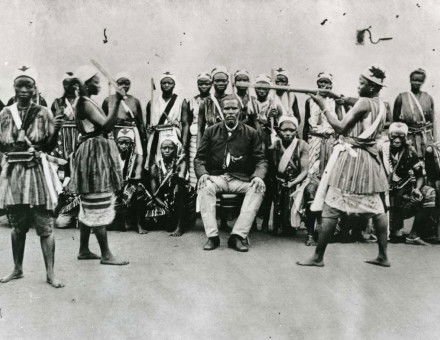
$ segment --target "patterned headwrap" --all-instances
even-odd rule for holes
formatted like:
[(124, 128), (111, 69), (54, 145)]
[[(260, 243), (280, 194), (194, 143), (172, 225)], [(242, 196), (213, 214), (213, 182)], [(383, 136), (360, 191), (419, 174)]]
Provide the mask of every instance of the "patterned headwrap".
[(324, 79), (326, 79), (333, 83), (333, 75), (331, 73), (325, 72), (320, 72), (317, 77), (317, 81)]
[(259, 74), (256, 78), (255, 80), (257, 84), (259, 82), (264, 82), (270, 84), (271, 84), (271, 80), (270, 76), (269, 76), (265, 74)]
[(280, 117), (278, 123), (278, 125), (281, 129), (281, 125), (284, 123), (288, 123), (287, 122), (291, 123), (296, 127), (294, 128), (298, 128), (298, 121), (295, 117), (291, 116), (284, 115)]
[(122, 139), (128, 139), (133, 142), (135, 141), (135, 134), (133, 130), (131, 129), (122, 129), (118, 132), (117, 137), (117, 141), (121, 140)]
[(15, 71), (15, 72), (13, 80), (15, 81), (17, 78), (22, 77), (27, 77), (33, 80), (36, 84), (37, 82), (38, 75), (34, 67), (28, 66), (23, 66), (19, 68)]
[(211, 76), (213, 79), (215, 75), (219, 73), (223, 73), (227, 75), (229, 79), (229, 75), (227, 70), (225, 66), (216, 66), (216, 68), (215, 66), (211, 72)]
[(406, 137), (408, 133), (408, 127), (405, 123), (399, 122), (394, 122), (390, 124), (389, 128), (388, 135), (390, 135), (394, 133), (402, 134)]
[(413, 74), (421, 74), (425, 77), (423, 78), (426, 78), (426, 71), (424, 69), (420, 68), (419, 68), (415, 70), (410, 73), (410, 78), (411, 78)]
[(212, 81), (211, 75), (207, 72), (203, 72), (197, 75), (197, 80), (205, 80)]
[(168, 71), (167, 71), (163, 73), (160, 77), (159, 81), (161, 81), (166, 78), (169, 78), (172, 79), (176, 84), (176, 80), (175, 75)]
[(243, 75), (248, 77), (249, 79), (250, 77), (249, 72), (247, 70), (243, 69), (241, 69), (237, 70), (234, 74), (234, 81), (236, 77), (240, 75)]
[(115, 79), (117, 81), (122, 78), (129, 79), (130, 81), (131, 77), (130, 74), (129, 74), (126, 72), (118, 72), (120, 73), (116, 74)]
[(372, 65), (364, 70), (361, 74), (361, 76), (374, 83), (383, 87), (385, 86), (384, 83), (384, 79), (386, 78), (384, 70), (379, 66), (375, 65)]
[(280, 75), (285, 76), (289, 81), (289, 76), (288, 72), (284, 69), (280, 67), (281, 68), (279, 68), (275, 70), (275, 75), (274, 73), (275, 77), (276, 77)]
[(94, 67), (90, 65), (82, 65), (84, 66), (80, 66), (74, 73), (75, 77), (80, 80), (81, 83), (83, 84), (87, 81), (94, 77), (94, 76), (98, 74), (98, 70)]

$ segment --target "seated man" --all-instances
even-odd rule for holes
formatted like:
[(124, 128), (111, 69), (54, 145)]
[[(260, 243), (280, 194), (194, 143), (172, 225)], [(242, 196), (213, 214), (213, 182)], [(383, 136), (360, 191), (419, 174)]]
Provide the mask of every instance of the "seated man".
[(183, 161), (185, 156), (184, 153), (178, 158), (178, 148), (177, 143), (170, 139), (164, 139), (160, 145), (161, 159), (151, 166), (150, 175), (150, 187), (144, 190), (142, 209), (145, 213), (147, 227), (167, 227), (171, 233), (170, 236), (177, 237), (181, 236), (184, 232), (184, 225), (187, 218), (188, 206), (188, 196), (187, 181), (183, 178), (179, 176), (182, 172)]
[(248, 251), (247, 237), (264, 196), (265, 185), (263, 180), (267, 171), (267, 163), (264, 154), (261, 141), (256, 130), (239, 121), (240, 109), (238, 99), (232, 95), (228, 95), (221, 100), (221, 107), (225, 120), (205, 129), (194, 161), (196, 174), (199, 180), (198, 187), (201, 215), (208, 240), (203, 250), (212, 250), (218, 247), (220, 242), (216, 217), (216, 193), (243, 193), (245, 196), (238, 219), (235, 224), (228, 242), (228, 246), (238, 251), (244, 252)]
[(285, 234), (292, 230), (300, 227), (301, 222), (301, 218), (300, 214), (303, 209), (304, 190), (308, 182), (306, 179), (308, 173), (309, 155), (309, 147), (307, 143), (297, 137), (298, 122), (295, 117), (286, 116), (282, 116), (279, 121), (279, 128), (278, 132), (280, 139), (275, 144), (272, 157), (276, 170), (276, 186), (274, 204), (273, 230), (276, 235), (280, 231)]
[(403, 123), (397, 122), (391, 124), (389, 128), (389, 140), (382, 145), (382, 154), (385, 167), (389, 176), (390, 186), (390, 240), (393, 242), (405, 241), (402, 231), (405, 219), (415, 216), (413, 227), (409, 237), (405, 239), (409, 243), (422, 245), (427, 244), (419, 237), (425, 235), (424, 229), (427, 225), (425, 215), (429, 214), (425, 208), (429, 207), (429, 200), (434, 206), (435, 198), (435, 194), (433, 189), (424, 185), (423, 170), (422, 164), (419, 161), (415, 148), (407, 144), (406, 139), (408, 132), (408, 126)]

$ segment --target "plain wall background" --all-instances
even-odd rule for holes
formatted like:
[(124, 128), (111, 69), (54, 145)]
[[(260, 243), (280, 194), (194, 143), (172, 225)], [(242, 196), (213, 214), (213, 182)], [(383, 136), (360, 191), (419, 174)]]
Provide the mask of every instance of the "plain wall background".
[[(124, 70), (133, 76), (131, 93), (140, 99), (144, 108), (149, 97), (151, 76), (157, 78), (164, 71), (171, 71), (178, 77), (176, 92), (188, 97), (197, 93), (195, 76), (202, 71), (210, 71), (216, 64), (223, 64), (232, 72), (239, 68), (247, 68), (253, 77), (261, 73), (270, 73), (270, 68), (282, 66), (290, 72), (290, 84), (303, 88), (314, 88), (317, 74), (324, 70), (334, 74), (334, 90), (347, 95), (356, 95), (358, 75), (368, 64), (377, 63), (385, 67), (387, 88), (383, 92), (383, 99), (393, 102), (396, 94), (409, 88), (408, 78), (410, 71), (418, 67), (426, 68), (428, 75), (424, 89), (433, 95), (435, 101), (439, 98), (440, 40), (440, 1), (379, 0), (367, 1), (320, 1), (316, 0), (290, 1), (237, 0), (233, 1), (197, 0), (175, 1), (105, 0), (41, 1), (0, 0), (1, 27), (0, 74), (0, 98), (4, 102), (13, 95), (12, 78), (15, 69), (24, 64), (32, 64), (38, 69), (40, 90), (49, 103), (62, 94), (61, 78), (65, 71), (72, 71), (92, 58), (96, 59), (113, 74)], [(363, 47), (355, 43), (355, 31), (371, 25), (374, 39), (391, 36), (393, 40), (372, 45), (368, 41)], [(109, 93), (104, 83), (98, 103)], [(107, 28), (108, 44), (103, 43), (103, 28)], [(306, 97), (299, 94), (301, 112)], [(329, 20), (321, 25), (324, 18)]]

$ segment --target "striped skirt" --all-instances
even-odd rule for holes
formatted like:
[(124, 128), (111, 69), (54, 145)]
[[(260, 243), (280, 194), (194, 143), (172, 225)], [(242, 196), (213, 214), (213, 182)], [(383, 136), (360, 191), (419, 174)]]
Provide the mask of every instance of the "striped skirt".
[(388, 191), (388, 180), (383, 165), (365, 150), (360, 148), (352, 148), (357, 153), (357, 157), (352, 157), (348, 151), (343, 151), (340, 153), (336, 163), (330, 175), (329, 185), (339, 189), (344, 193), (365, 194), (374, 194)]
[(77, 194), (102, 193), (114, 192), (122, 189), (122, 175), (119, 152), (115, 142), (102, 136), (97, 136), (86, 140), (80, 144), (75, 154), (73, 161), (73, 166), (71, 178), (69, 185), (71, 191)]
[(78, 144), (78, 131), (74, 122), (66, 122), (63, 126), (59, 133), (56, 146), (55, 146), (54, 150), (50, 153), (52, 156), (64, 159), (68, 159), (71, 154), (74, 153), (77, 148)]
[[(29, 167), (30, 163), (19, 163), (9, 164), (5, 161), (2, 165), (2, 169), (0, 179), (0, 209), (6, 208), (9, 206), (19, 205), (42, 206), (46, 207), (47, 210), (53, 210), (52, 204), (55, 203), (51, 201), (48, 188), (45, 179), (42, 166), (40, 162), (36, 161), (33, 167)], [(52, 179), (56, 176), (56, 172), (51, 172)]]
[(80, 208), (78, 219), (80, 222), (89, 227), (93, 227), (104, 226), (108, 225), (112, 223), (115, 217), (115, 211), (114, 207), (115, 201), (115, 197), (113, 193), (107, 193), (95, 193), (85, 194), (81, 195)]

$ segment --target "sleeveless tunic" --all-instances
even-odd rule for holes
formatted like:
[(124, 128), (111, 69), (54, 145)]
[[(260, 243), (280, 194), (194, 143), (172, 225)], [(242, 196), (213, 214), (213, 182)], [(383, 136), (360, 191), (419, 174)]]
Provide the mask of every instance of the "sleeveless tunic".
[[(82, 119), (78, 114), (76, 118), (77, 127), (81, 135), (82, 140), (74, 156), (72, 174), (70, 185), (72, 191), (78, 194), (107, 193), (116, 191), (121, 189), (122, 185), (122, 177), (121, 164), (118, 150), (115, 141), (107, 138), (107, 135), (91, 122), (87, 119)], [(98, 105), (88, 97), (82, 97), (82, 100), (88, 101), (93, 104), (104, 117), (104, 113)]]
[[(362, 145), (352, 147), (358, 156), (354, 157), (346, 150), (340, 153), (336, 164), (331, 173), (329, 184), (331, 187), (335, 187), (346, 193), (363, 194), (372, 194), (386, 192), (388, 189), (388, 182), (383, 165), (378, 155), (378, 151), (376, 145), (376, 140), (380, 135), (384, 127), (386, 116), (384, 115), (382, 120), (376, 130), (366, 139), (356, 138), (375, 121), (379, 114), (380, 98), (376, 99), (368, 99), (370, 104), (371, 109), (362, 120), (358, 121), (348, 134), (353, 140)], [(368, 147), (361, 146), (369, 143)]]

